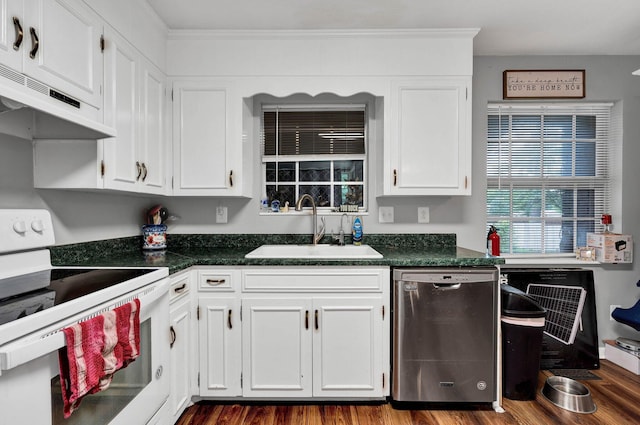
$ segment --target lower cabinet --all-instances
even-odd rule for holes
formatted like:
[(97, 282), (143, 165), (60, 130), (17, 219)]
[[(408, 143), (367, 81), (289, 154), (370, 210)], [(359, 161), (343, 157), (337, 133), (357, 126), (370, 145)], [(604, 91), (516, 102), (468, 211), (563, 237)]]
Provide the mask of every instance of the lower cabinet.
[(241, 350), (240, 301), (235, 297), (223, 296), (201, 295), (199, 299), (198, 312), (198, 331), (200, 351), (199, 362), (199, 396), (234, 397), (241, 395)]
[(192, 312), (190, 295), (191, 275), (190, 271), (171, 276), (170, 297), (170, 362), (171, 385), (168, 406), (169, 413), (173, 419), (172, 423), (176, 422), (191, 400), (191, 390), (190, 385), (192, 341), (191, 335), (192, 319)]
[[(343, 267), (244, 266), (232, 269), (221, 267), (198, 267), (191, 269), (197, 288), (194, 313), (192, 317), (197, 359), (194, 365), (197, 369), (190, 394), (201, 399), (319, 399), (382, 399), (390, 393), (390, 268), (377, 266)], [(181, 310), (176, 307), (172, 312), (173, 326), (177, 328)]]
[(202, 397), (236, 397), (242, 395), (241, 384), (242, 363), (241, 344), (240, 300), (238, 288), (240, 280), (240, 274), (238, 270), (212, 269), (197, 269), (198, 289), (197, 323), (198, 333), (199, 353), (198, 394)]
[(389, 340), (390, 328), (389, 305), (389, 269), (378, 267), (265, 267), (244, 269), (242, 277), (242, 314), (243, 396), (250, 398), (270, 397), (275, 398), (381, 398), (389, 394)]
[(336, 397), (371, 398), (383, 396), (388, 376), (382, 362), (383, 346), (383, 327), (386, 318), (383, 296), (364, 296), (347, 295), (343, 297), (269, 298), (243, 299), (243, 397)]

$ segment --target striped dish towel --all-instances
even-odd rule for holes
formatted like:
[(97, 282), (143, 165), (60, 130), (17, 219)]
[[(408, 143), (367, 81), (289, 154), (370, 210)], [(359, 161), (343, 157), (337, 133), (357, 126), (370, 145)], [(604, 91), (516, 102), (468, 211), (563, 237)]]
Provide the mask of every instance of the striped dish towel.
[(106, 389), (111, 382), (114, 373), (121, 368), (125, 367), (139, 356), (140, 346), (140, 321), (139, 316), (140, 302), (137, 298), (128, 303), (87, 320), (63, 329), (67, 346), (59, 351), (60, 379), (62, 388), (63, 408), (64, 417), (68, 418), (78, 407), (83, 397)]

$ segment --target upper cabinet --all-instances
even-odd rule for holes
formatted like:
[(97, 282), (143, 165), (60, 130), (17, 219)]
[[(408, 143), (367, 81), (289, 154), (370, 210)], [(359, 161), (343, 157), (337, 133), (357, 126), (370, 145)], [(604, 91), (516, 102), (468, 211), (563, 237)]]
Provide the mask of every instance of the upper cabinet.
[(103, 140), (104, 149), (103, 154), (104, 188), (158, 194), (164, 194), (166, 177), (165, 168), (166, 125), (165, 116), (165, 76), (150, 63), (132, 46), (114, 31), (107, 30), (105, 36), (105, 123), (117, 130), (117, 137)]
[(2, 20), (0, 24), (0, 60), (2, 64), (37, 81), (31, 82), (29, 88), (50, 96), (49, 87), (59, 93), (56, 99), (66, 103), (80, 101), (100, 110), (102, 103), (101, 85), (102, 81), (102, 64), (101, 41), (103, 28), (100, 18), (80, 0), (5, 0), (0, 2)]
[(167, 159), (166, 80), (164, 74), (115, 31), (107, 26), (104, 39), (104, 116), (105, 124), (117, 130), (116, 137), (96, 141), (40, 139), (34, 141), (34, 185), (38, 188), (90, 189), (106, 189), (151, 194), (166, 194), (168, 180), (166, 163)]
[(234, 83), (227, 80), (209, 79), (203, 80), (175, 81), (173, 85), (173, 194), (191, 196), (243, 196), (243, 175), (242, 168), (243, 160), (241, 120), (242, 108), (242, 100), (234, 91)]
[(393, 80), (392, 85), (390, 108), (390, 137), (385, 138), (384, 146), (383, 195), (417, 196), (428, 195), (471, 195), (471, 76), (467, 77), (447, 77), (421, 78), (405, 80)]

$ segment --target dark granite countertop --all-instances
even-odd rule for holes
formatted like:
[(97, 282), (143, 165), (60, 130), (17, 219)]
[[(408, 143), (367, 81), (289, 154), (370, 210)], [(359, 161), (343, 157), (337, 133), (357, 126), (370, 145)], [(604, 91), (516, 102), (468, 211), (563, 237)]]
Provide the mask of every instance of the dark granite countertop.
[(287, 243), (308, 243), (306, 235), (169, 235), (167, 249), (160, 251), (142, 251), (141, 246), (141, 239), (136, 237), (51, 247), (53, 265), (107, 266), (120, 266), (143, 267), (147, 266), (168, 267), (171, 274), (192, 266), (290, 265), (381, 265), (394, 267), (487, 266), (504, 263), (504, 259), (488, 256), (484, 253), (455, 246), (455, 235), (429, 235), (368, 235), (366, 242), (383, 255), (381, 259), (245, 259), (244, 255), (262, 244)]

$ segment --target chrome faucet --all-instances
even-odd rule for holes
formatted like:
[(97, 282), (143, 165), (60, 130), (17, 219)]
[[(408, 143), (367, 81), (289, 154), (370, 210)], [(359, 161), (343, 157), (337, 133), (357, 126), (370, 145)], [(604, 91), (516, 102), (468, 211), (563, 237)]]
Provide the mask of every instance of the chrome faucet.
[(322, 227), (318, 232), (317, 227), (317, 208), (314, 199), (308, 194), (303, 194), (296, 203), (295, 210), (300, 212), (302, 209), (302, 204), (306, 198), (311, 202), (312, 206), (313, 220), (313, 244), (316, 245), (321, 240), (325, 233), (325, 222), (324, 218), (321, 218), (322, 223)]

